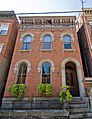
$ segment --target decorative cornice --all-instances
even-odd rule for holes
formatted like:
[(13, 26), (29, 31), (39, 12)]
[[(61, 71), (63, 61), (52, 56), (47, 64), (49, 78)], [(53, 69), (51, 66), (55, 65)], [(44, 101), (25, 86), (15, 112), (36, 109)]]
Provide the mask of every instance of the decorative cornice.
[(7, 18), (11, 18), (11, 19), (17, 16), (15, 15), (14, 11), (0, 11), (0, 18), (5, 18), (3, 19)]
[(38, 17), (20, 17), (21, 25), (20, 23), (21, 26), (19, 27), (24, 28), (54, 28), (52, 29), (57, 28), (61, 29), (63, 27), (75, 27), (75, 22), (76, 18), (73, 16), (67, 16), (69, 17), (65, 16), (67, 17), (63, 16), (65, 17), (60, 16), (62, 17), (56, 16), (58, 17), (53, 16), (55, 17), (47, 16), (49, 17), (43, 17), (45, 16), (41, 17), (40, 16)]

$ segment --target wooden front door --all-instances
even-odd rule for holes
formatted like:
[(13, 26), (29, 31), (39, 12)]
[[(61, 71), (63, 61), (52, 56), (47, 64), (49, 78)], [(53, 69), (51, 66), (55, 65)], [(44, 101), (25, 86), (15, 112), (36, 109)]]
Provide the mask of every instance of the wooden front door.
[(76, 70), (76, 65), (72, 62), (68, 62), (70, 63), (67, 63), (65, 68), (66, 80), (66, 85), (69, 85), (70, 87), (70, 91), (73, 96), (79, 96), (79, 91), (78, 82)]

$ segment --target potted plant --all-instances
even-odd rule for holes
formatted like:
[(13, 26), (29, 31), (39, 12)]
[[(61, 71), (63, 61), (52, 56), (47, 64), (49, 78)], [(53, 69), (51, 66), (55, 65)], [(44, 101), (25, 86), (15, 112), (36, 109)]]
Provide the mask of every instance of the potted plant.
[(66, 85), (61, 87), (60, 96), (60, 102), (63, 103), (63, 108), (69, 107), (65, 105), (67, 104), (66, 103), (70, 102), (71, 100), (72, 102), (72, 95), (70, 93), (70, 89), (69, 91), (70, 87), (71, 86)]
[(37, 88), (37, 92), (41, 94), (45, 94), (46, 96), (50, 96), (52, 93), (52, 85), (50, 84), (46, 84), (40, 83)]
[(26, 89), (26, 85), (24, 84), (13, 84), (9, 89), (9, 91), (12, 95), (13, 96), (16, 98), (21, 99), (22, 98), (24, 93), (25, 93)]

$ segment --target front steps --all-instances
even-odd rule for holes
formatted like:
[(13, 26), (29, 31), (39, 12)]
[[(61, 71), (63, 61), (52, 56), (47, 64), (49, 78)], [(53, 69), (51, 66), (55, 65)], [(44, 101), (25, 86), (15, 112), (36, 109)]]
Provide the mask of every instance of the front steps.
[[(21, 101), (21, 103), (16, 100), (15, 99), (15, 103), (12, 104), (11, 101), (12, 100), (14, 99), (9, 100), (11, 99), (3, 99), (3, 103), (2, 108), (0, 112), (0, 119), (3, 119), (3, 118), (4, 116), (5, 118), (4, 119), (7, 119), (6, 117), (8, 116), (10, 115), (11, 119), (15, 119), (17, 118), (12, 118), (18, 116), (18, 118), (29, 119), (29, 116), (32, 119), (36, 118), (39, 119), (39, 118), (42, 119), (92, 119), (92, 112), (90, 108), (89, 102), (89, 98), (87, 97), (73, 97), (73, 101), (68, 104), (70, 105), (65, 107), (67, 107), (67, 109), (63, 109), (62, 106), (63, 105), (59, 102), (59, 98), (55, 97), (51, 98), (45, 98), (47, 97), (43, 98), (39, 97), (40, 98), (35, 98), (32, 100), (25, 99), (22, 103)], [(24, 117), (25, 116), (27, 117)]]
[(69, 104), (69, 110), (68, 108), (69, 114), (69, 119), (92, 119), (92, 112), (90, 110), (89, 102), (89, 98), (85, 97), (81, 98), (82, 97), (76, 97), (72, 99), (74, 100)]

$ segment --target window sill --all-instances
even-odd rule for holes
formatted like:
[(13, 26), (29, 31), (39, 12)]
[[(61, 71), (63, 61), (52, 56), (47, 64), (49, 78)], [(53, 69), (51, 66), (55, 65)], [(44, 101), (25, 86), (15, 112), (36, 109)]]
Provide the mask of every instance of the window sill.
[(45, 52), (53, 52), (55, 50), (51, 49), (40, 49), (40, 51)]
[(8, 34), (0, 34), (0, 36), (6, 36)]
[(75, 52), (75, 49), (62, 49), (62, 52)]
[(32, 50), (18, 50), (18, 52), (32, 52)]

